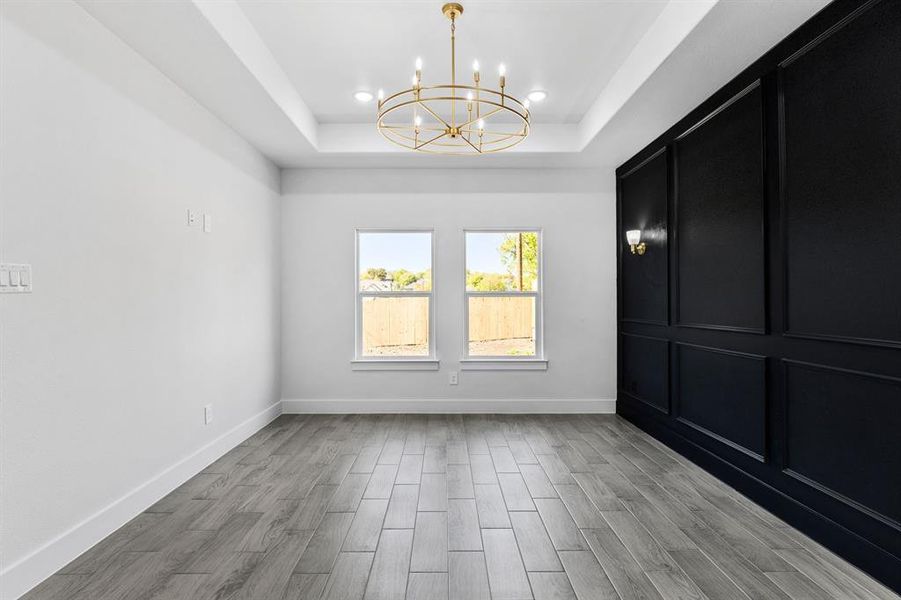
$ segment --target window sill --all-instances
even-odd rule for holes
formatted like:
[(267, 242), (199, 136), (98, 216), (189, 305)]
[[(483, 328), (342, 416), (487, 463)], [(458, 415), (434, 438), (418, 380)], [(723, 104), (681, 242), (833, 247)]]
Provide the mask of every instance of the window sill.
[(527, 370), (546, 371), (548, 367), (548, 360), (544, 359), (532, 358), (527, 359), (513, 358), (509, 359), (503, 358), (494, 358), (476, 359), (471, 358), (467, 359), (461, 359), (460, 364), (461, 370), (480, 371), (510, 371)]
[(435, 371), (439, 370), (439, 360), (430, 358), (420, 359), (411, 358), (409, 359), (400, 358), (398, 359), (359, 359), (351, 361), (351, 369), (355, 371)]

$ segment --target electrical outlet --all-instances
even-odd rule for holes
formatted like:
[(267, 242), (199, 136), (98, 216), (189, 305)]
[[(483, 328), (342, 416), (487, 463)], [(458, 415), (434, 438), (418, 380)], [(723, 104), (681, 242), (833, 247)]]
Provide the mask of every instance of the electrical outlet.
[(449, 378), (449, 385), (457, 385), (458, 383), (458, 372), (456, 371), (450, 371), (448, 376)]
[(197, 213), (191, 209), (187, 209), (187, 224), (190, 228), (195, 225), (197, 220)]
[(204, 424), (207, 425), (213, 422), (213, 405), (209, 404), (204, 407)]

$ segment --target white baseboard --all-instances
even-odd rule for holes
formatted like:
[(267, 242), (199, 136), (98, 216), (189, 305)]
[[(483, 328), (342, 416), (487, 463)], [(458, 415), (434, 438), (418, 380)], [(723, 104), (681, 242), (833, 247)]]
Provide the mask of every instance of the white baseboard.
[(611, 399), (283, 399), (283, 412), (287, 414), (322, 413), (360, 413), (367, 414), (390, 413), (474, 413), (537, 414), (569, 414), (590, 413), (613, 414), (616, 410), (616, 399)]
[(0, 600), (12, 600), (18, 598), (147, 508), (280, 415), (282, 411), (282, 402), (277, 402), (244, 421), (153, 477), (28, 555), (7, 566), (0, 574)]

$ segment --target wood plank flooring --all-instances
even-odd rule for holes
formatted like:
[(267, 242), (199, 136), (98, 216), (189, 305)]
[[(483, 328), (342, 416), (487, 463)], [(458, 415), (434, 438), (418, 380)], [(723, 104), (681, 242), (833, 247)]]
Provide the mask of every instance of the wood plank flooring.
[(613, 415), (283, 415), (28, 593), (26, 600), (356, 600), (569, 600), (692, 599), (725, 600), (832, 599), (889, 600), (898, 596), (625, 421)]

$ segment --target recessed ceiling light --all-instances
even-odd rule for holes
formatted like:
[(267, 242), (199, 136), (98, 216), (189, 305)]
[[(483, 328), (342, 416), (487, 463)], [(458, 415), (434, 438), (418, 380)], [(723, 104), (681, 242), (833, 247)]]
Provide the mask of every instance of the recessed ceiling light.
[(535, 102), (540, 102), (547, 98), (547, 92), (543, 90), (533, 90), (526, 95), (530, 101)]
[(373, 99), (373, 95), (370, 91), (361, 90), (354, 93), (354, 97), (358, 102), (363, 103), (367, 103)]

